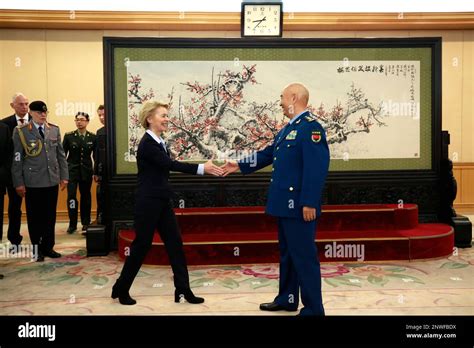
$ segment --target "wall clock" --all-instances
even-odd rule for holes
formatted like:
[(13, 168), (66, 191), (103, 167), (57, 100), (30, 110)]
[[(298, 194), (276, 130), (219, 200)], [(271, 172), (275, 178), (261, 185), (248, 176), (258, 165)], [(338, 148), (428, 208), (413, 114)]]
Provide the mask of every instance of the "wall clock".
[(283, 5), (282, 2), (242, 2), (241, 17), (241, 37), (282, 37), (283, 13), (282, 9)]

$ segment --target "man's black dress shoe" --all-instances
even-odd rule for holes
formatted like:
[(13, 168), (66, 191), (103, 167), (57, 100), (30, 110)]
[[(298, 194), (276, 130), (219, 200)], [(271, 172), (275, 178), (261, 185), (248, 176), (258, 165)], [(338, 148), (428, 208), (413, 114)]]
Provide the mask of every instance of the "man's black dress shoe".
[(74, 233), (77, 229), (78, 228), (69, 226), (67, 230), (67, 233), (70, 234)]
[(42, 255), (52, 258), (57, 258), (61, 257), (61, 254), (57, 252), (52, 249), (50, 251), (42, 253), (44, 254)]
[(44, 255), (41, 253), (37, 253), (39, 254), (34, 255), (33, 258), (36, 262), (44, 262)]
[(264, 303), (260, 304), (260, 310), (269, 311), (283, 311), (281, 310), (290, 311), (297, 311), (297, 308), (293, 309), (284, 307), (275, 302), (270, 302), (272, 303)]
[(87, 231), (87, 229), (89, 225), (83, 225), (82, 227), (82, 231)]

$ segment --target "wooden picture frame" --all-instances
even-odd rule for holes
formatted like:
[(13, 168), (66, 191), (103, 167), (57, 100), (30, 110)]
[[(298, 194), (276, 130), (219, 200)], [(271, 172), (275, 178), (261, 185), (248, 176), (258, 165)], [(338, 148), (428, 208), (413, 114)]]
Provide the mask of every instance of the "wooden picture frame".
[[(127, 119), (127, 69), (138, 61), (159, 62), (156, 69), (171, 70), (175, 61), (210, 62), (233, 62), (267, 61), (268, 67), (277, 62), (286, 62), (287, 70), (304, 61), (326, 62), (331, 61), (339, 62), (343, 69), (346, 57), (351, 71), (353, 62), (359, 70), (358, 61), (364, 60), (389, 61), (405, 60), (419, 61), (420, 143), (420, 157), (412, 159), (342, 159), (332, 160), (323, 201), (330, 204), (402, 202), (418, 203), (421, 215), (427, 215), (427, 220), (434, 221), (439, 207), (438, 187), (440, 174), (441, 145), (441, 38), (325, 39), (198, 39), (164, 38), (112, 38), (104, 37), (104, 49), (105, 99), (106, 103), (108, 140), (107, 148), (108, 166), (106, 182), (109, 188), (109, 200), (121, 206), (109, 213), (109, 220), (123, 220), (124, 215), (130, 217), (133, 212), (133, 188), (136, 183), (136, 172), (123, 167), (123, 142), (125, 137), (123, 131), (128, 126), (122, 122)], [(181, 174), (171, 174), (171, 180), (177, 192), (177, 202), (182, 197), (187, 207), (196, 206), (261, 205), (265, 203), (265, 194), (270, 178), (268, 170), (245, 176), (237, 174), (224, 179), (211, 177), (199, 177)], [(271, 93), (277, 100), (283, 87), (282, 83), (289, 79), (280, 78)], [(324, 91), (324, 80), (319, 89), (309, 91), (317, 95)], [(388, 87), (382, 84), (372, 89), (382, 91)], [(298, 76), (310, 73), (302, 68)], [(188, 81), (194, 81), (194, 76), (190, 76)], [(177, 84), (187, 83), (178, 79)], [(176, 70), (176, 76), (181, 76), (180, 72)]]

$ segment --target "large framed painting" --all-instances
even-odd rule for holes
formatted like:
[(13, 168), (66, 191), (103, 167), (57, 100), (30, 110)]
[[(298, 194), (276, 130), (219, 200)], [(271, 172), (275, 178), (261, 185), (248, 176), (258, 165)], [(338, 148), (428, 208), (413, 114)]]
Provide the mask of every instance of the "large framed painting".
[(132, 175), (136, 173), (135, 155), (139, 141), (144, 132), (138, 121), (138, 114), (143, 104), (150, 100), (159, 100), (170, 104), (170, 126), (165, 138), (174, 157), (182, 161), (202, 162), (213, 157), (218, 160), (248, 156), (270, 144), (276, 134), (288, 121), (282, 114), (279, 99), (282, 89), (291, 82), (302, 82), (310, 91), (310, 109), (326, 130), (331, 154), (330, 172), (355, 172), (412, 170), (433, 171), (436, 164), (436, 136), (440, 126), (439, 109), (435, 102), (439, 77), (436, 73), (438, 39), (378, 39), (324, 40), (288, 39), (255, 41), (222, 39), (163, 39), (105, 38), (107, 105), (113, 116), (109, 125), (113, 129), (112, 146), (112, 175)]
[[(143, 104), (150, 100), (158, 100), (170, 104), (169, 131), (164, 135), (173, 156), (181, 161), (200, 162), (213, 158), (217, 160), (234, 159), (250, 156), (271, 143), (275, 135), (287, 122), (279, 105), (281, 92), (288, 83), (299, 82), (307, 86), (310, 93), (309, 108), (326, 130), (331, 154), (330, 171), (323, 194), (323, 204), (388, 203), (408, 202), (419, 204), (420, 221), (436, 221), (441, 205), (440, 163), (442, 151), (441, 134), (441, 38), (351, 39), (255, 39), (104, 38), (105, 99), (107, 118), (107, 175), (104, 184), (107, 194), (107, 222), (115, 232), (122, 221), (132, 221), (136, 178), (136, 150), (144, 131), (139, 125), (138, 116)], [(264, 205), (271, 174), (271, 167), (250, 175), (234, 174), (227, 178), (203, 177), (174, 173), (170, 177), (176, 194), (175, 207), (202, 207)]]

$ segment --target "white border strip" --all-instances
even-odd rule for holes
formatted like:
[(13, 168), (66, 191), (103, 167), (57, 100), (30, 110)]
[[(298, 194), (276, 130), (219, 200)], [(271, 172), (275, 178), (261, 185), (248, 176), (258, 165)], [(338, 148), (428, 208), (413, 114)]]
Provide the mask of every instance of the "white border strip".
[[(128, 11), (187, 12), (240, 12), (242, 0), (228, 0), (224, 1), (210, 0), (120, 0), (13, 0), (0, 0), (0, 9), (17, 10), (70, 10), (83, 11)], [(345, 13), (349, 12), (360, 13), (389, 12), (393, 13), (410, 12), (474, 12), (474, 0), (451, 0), (447, 1), (425, 0), (356, 0), (320, 1), (302, 0), (283, 0), (284, 12), (318, 12)]]

